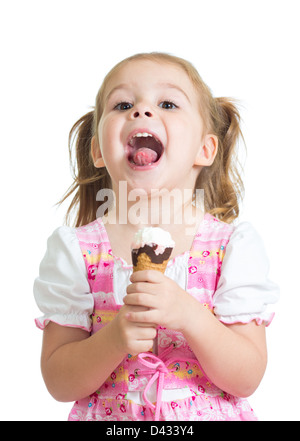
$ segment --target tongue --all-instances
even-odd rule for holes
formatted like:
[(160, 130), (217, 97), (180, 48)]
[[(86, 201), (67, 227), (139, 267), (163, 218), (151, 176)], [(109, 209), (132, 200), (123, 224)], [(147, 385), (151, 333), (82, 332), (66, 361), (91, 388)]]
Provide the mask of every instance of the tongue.
[(158, 155), (155, 151), (146, 147), (141, 147), (143, 148), (140, 148), (135, 152), (133, 156), (133, 163), (139, 166), (143, 166), (148, 165), (156, 161)]

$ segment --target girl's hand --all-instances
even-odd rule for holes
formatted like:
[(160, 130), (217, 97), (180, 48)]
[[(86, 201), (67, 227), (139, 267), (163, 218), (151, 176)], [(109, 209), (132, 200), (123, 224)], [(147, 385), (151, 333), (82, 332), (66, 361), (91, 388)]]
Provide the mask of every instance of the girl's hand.
[(132, 310), (127, 312), (127, 318), (130, 322), (141, 323), (153, 323), (173, 330), (182, 331), (184, 328), (189, 308), (193, 305), (194, 298), (178, 286), (178, 284), (160, 272), (152, 270), (146, 270), (133, 273), (130, 279), (132, 284), (127, 287), (127, 294), (124, 298), (124, 304), (128, 306), (142, 306), (148, 308), (141, 311), (136, 311)]
[(135, 355), (141, 352), (147, 352), (152, 348), (154, 340), (156, 336), (156, 326), (152, 323), (140, 323), (128, 320), (127, 318), (128, 314), (135, 314), (147, 310), (147, 308), (140, 306), (123, 305), (115, 318), (110, 324), (112, 328), (116, 346), (125, 354)]

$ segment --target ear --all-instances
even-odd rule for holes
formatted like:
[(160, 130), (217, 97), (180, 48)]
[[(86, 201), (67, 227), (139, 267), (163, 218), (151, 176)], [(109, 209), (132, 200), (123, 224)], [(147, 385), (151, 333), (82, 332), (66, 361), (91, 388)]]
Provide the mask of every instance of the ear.
[(218, 139), (215, 135), (211, 134), (207, 134), (204, 138), (202, 146), (201, 146), (195, 159), (194, 165), (206, 166), (210, 166), (213, 162), (217, 153), (218, 147)]
[(91, 142), (91, 153), (93, 158), (94, 164), (95, 167), (98, 168), (105, 167), (105, 165), (103, 159), (101, 155), (100, 147), (98, 141), (97, 141), (95, 136), (93, 136)]

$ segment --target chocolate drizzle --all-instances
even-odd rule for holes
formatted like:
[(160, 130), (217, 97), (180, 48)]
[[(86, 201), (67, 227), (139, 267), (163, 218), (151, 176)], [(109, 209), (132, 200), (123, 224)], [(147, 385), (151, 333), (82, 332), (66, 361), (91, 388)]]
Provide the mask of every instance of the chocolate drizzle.
[(132, 260), (133, 266), (137, 266), (138, 256), (142, 253), (143, 253), (147, 254), (153, 263), (160, 264), (166, 260), (168, 260), (172, 252), (173, 248), (171, 247), (167, 247), (163, 253), (157, 255), (155, 252), (156, 247), (157, 249), (157, 244), (153, 247), (152, 247), (148, 245), (144, 245), (146, 246), (137, 249), (133, 249), (132, 252)]

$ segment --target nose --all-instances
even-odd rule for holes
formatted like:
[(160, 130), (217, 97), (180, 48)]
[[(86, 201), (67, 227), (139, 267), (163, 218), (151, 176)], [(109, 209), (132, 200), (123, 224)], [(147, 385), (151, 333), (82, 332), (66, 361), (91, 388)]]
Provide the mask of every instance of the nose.
[(138, 105), (134, 107), (136, 108), (132, 109), (131, 117), (132, 119), (136, 119), (140, 117), (142, 118), (145, 117), (149, 118), (153, 117), (153, 112), (150, 107), (149, 105), (143, 104), (141, 103)]
[[(144, 111), (146, 112), (141, 112), (141, 115), (143, 115), (143, 114), (148, 117), (152, 117), (153, 116), (151, 112), (149, 111)], [(140, 116), (140, 112), (139, 111), (135, 111), (133, 114), (134, 119), (135, 118), (138, 118)]]

